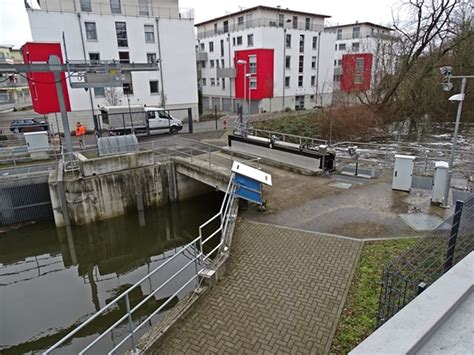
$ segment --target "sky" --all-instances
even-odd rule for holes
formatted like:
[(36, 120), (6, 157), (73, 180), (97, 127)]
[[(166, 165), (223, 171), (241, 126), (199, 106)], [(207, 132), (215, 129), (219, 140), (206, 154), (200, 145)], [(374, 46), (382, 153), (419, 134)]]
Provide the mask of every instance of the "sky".
[[(368, 21), (384, 25), (390, 25), (392, 21), (392, 6), (395, 10), (401, 0), (294, 0), (239, 0), (235, 1), (197, 0), (179, 0), (180, 8), (195, 8), (195, 24), (204, 21), (246, 8), (260, 5), (275, 6), (279, 5), (284, 8), (332, 16), (325, 21), (327, 25), (334, 25), (348, 23)], [(0, 0), (0, 44), (8, 44), (19, 47), (31, 38), (27, 16), (23, 0)]]

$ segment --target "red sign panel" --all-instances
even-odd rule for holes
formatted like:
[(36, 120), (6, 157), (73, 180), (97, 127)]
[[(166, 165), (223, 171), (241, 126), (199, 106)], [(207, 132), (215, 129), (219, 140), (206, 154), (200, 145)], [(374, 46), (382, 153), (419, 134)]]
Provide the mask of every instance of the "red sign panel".
[[(60, 112), (58, 97), (53, 73), (45, 72), (35, 72), (27, 74), (33, 107), (34, 111), (40, 114), (44, 114)], [(23, 59), (25, 64), (46, 63), (51, 55), (55, 55), (60, 58), (61, 64), (63, 62), (60, 43), (29, 42), (22, 46)], [(71, 111), (69, 98), (66, 81), (65, 73), (61, 73), (61, 84), (63, 91), (66, 110)]]

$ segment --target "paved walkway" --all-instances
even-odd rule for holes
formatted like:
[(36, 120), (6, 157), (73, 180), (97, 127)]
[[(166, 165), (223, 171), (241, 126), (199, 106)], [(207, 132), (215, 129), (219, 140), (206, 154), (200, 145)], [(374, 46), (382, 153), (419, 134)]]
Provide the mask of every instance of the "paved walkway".
[(250, 354), (271, 353), (327, 353), (362, 245), (357, 241), (335, 238), (245, 221), (241, 221), (234, 236), (229, 266), (226, 275), (217, 285), (201, 298), (187, 316), (177, 324), (151, 352), (160, 354), (193, 353), (246, 353)]

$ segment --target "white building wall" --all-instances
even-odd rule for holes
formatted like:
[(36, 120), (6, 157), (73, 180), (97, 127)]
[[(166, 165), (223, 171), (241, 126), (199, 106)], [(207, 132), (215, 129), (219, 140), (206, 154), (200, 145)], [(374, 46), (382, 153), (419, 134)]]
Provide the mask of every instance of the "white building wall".
[[(214, 98), (205, 109), (212, 108), (216, 101), (220, 110), (220, 98), (228, 98), (234, 89), (232, 80), (232, 89), (229, 85), (229, 78), (226, 79), (226, 88), (222, 91), (222, 81), (219, 86), (211, 86), (211, 77), (216, 78), (216, 68), (210, 68), (210, 61), (220, 60), (223, 58), (227, 68), (229, 64), (228, 38), (230, 38), (231, 56), (231, 64), (233, 68), (234, 53), (241, 50), (260, 49), (274, 49), (274, 97), (270, 99), (263, 99), (261, 103), (261, 109), (267, 111), (275, 111), (284, 109), (283, 104), (283, 95), (285, 95), (285, 107), (295, 109), (295, 95), (305, 95), (305, 108), (312, 108), (316, 106), (326, 106), (331, 103), (333, 72), (335, 34), (289, 28), (285, 30), (279, 27), (253, 27), (248, 29), (244, 28), (227, 34), (219, 34), (211, 37), (199, 39), (197, 43), (198, 51), (204, 43), (204, 50), (208, 55), (205, 68), (201, 70), (202, 78), (206, 78), (206, 85), (202, 87), (203, 96)], [(300, 52), (299, 47), (300, 34), (305, 35), (304, 53), (300, 54), (304, 56), (304, 72), (300, 74), (298, 70)], [(283, 70), (286, 76), (290, 76), (291, 83), (289, 88), (285, 88), (285, 93), (283, 94), (284, 77)], [(292, 38), (291, 48), (285, 48), (285, 34), (290, 34)], [(253, 34), (255, 44), (251, 47), (247, 46), (247, 34)], [(291, 56), (291, 66), (289, 70), (284, 69), (286, 56)], [(243, 41), (242, 45), (233, 45), (233, 38), (241, 36)], [(225, 46), (224, 57), (220, 56), (220, 42), (223, 38)], [(318, 37), (318, 45), (316, 49), (312, 48), (313, 35)], [(298, 79), (299, 75), (303, 75), (303, 87), (298, 87)], [(214, 41), (214, 52), (209, 51), (209, 41)], [(312, 56), (317, 58), (316, 68), (312, 69)], [(311, 78), (314, 74), (317, 85), (311, 86)], [(237, 69), (243, 70), (243, 66)]]
[[(111, 16), (92, 13), (50, 12), (29, 9), (28, 14), (33, 37), (33, 41), (62, 42), (63, 31), (66, 37), (68, 60), (89, 60), (89, 53), (100, 53), (100, 60), (119, 60), (119, 51), (129, 52), (130, 61), (142, 63), (147, 62), (147, 53), (154, 53), (159, 60), (158, 36), (156, 19), (152, 17), (136, 17), (119, 15)], [(194, 46), (194, 25), (192, 20), (186, 19), (165, 19), (159, 19), (159, 32), (162, 57), (163, 83), (167, 108), (193, 108), (194, 119), (198, 119), (196, 65)], [(158, 80), (160, 94), (162, 89), (162, 85), (159, 70), (145, 72), (132, 72), (133, 94), (129, 96), (130, 104), (160, 105), (162, 96), (155, 94), (150, 94), (149, 80)], [(83, 89), (73, 89), (68, 86), (72, 112), (70, 116), (84, 121), (88, 127), (93, 127), (92, 110), (97, 114), (99, 106), (108, 104), (104, 97), (95, 97), (93, 88), (93, 108), (91, 108), (90, 95)], [(118, 47), (115, 26), (115, 22), (126, 22), (128, 44), (127, 48)], [(95, 22), (97, 31), (97, 41), (87, 40), (84, 22)], [(153, 25), (155, 34), (155, 41), (151, 43), (145, 43), (144, 25)], [(124, 106), (128, 104), (127, 98), (123, 95), (120, 104)], [(85, 57), (82, 45), (80, 26), (82, 27), (85, 51)], [(177, 117), (186, 117), (187, 112), (176, 112)], [(62, 55), (65, 59), (64, 47)]]

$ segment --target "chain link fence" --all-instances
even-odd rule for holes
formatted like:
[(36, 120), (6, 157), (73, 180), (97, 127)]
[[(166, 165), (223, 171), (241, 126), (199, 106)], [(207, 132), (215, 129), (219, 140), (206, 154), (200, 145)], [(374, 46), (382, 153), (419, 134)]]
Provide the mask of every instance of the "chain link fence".
[(379, 304), (377, 315), (377, 324), (379, 328), (383, 324), (458, 262), (474, 250), (474, 196), (462, 201), (457, 201), (455, 213), (429, 235), (420, 239), (408, 250), (385, 266), (383, 271)]

